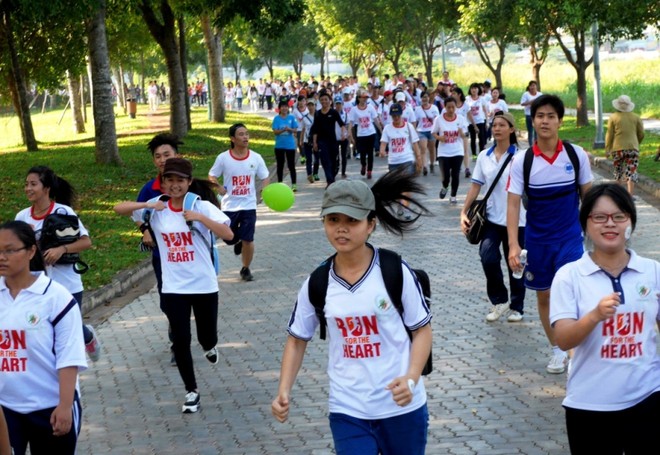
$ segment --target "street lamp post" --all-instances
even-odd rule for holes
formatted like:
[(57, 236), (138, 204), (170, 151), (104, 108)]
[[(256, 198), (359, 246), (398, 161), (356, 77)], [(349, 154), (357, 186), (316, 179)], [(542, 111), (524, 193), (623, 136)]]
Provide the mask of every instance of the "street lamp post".
[(596, 136), (594, 140), (593, 147), (595, 149), (601, 149), (605, 148), (603, 122), (603, 111), (601, 85), (600, 71), (599, 50), (598, 27), (598, 23), (594, 22), (592, 26), (593, 52), (594, 74), (595, 83), (594, 92), (594, 100), (596, 116)]

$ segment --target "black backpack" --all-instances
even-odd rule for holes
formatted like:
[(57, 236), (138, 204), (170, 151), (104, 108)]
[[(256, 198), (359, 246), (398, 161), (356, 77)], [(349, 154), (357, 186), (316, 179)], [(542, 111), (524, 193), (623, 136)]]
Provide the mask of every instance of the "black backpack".
[[(403, 317), (403, 304), (401, 299), (403, 290), (403, 273), (401, 267), (401, 256), (397, 253), (380, 247), (378, 250), (382, 274), (387, 292), (400, 316)], [(320, 323), (320, 338), (325, 340), (327, 323), (324, 313), (324, 308), (328, 282), (328, 276), (332, 261), (335, 256), (334, 254), (319, 265), (311, 274), (308, 285), (308, 293), (310, 301), (314, 307), (316, 315)], [(430, 308), (431, 294), (430, 281), (427, 273), (420, 269), (412, 269), (415, 276), (421, 287), (425, 300)], [(432, 353), (430, 353), (421, 375), (428, 375), (432, 370)], [(408, 335), (412, 341), (412, 333), (406, 328)]]
[[(531, 146), (526, 150), (523, 165), (523, 193), (522, 197), (523, 205), (527, 210), (528, 198), (529, 182), (534, 154)], [(579, 158), (573, 146), (568, 141), (564, 140), (562, 142), (572, 164), (574, 169), (576, 190), (579, 196), (580, 190), (579, 178), (580, 166)], [(552, 196), (552, 199), (562, 197), (574, 191), (572, 188), (566, 192), (559, 193)]]

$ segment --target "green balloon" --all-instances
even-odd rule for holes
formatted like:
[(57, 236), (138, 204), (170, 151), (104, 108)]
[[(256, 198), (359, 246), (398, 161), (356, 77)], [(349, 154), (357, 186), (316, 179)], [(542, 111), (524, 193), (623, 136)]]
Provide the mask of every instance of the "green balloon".
[(263, 200), (266, 205), (273, 210), (281, 212), (281, 211), (285, 211), (292, 207), (295, 201), (295, 197), (291, 188), (287, 184), (281, 183), (272, 183), (263, 188), (262, 195)]

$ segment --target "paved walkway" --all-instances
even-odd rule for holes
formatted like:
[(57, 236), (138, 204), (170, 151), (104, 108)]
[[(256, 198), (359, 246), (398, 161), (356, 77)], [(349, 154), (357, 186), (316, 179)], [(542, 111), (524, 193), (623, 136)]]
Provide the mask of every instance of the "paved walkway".
[[(182, 416), (180, 410), (185, 391), (176, 368), (170, 367), (165, 316), (159, 311), (155, 289), (134, 300), (96, 328), (105, 348), (103, 358), (80, 377), (85, 412), (79, 454), (225, 454), (270, 455), (281, 454), (322, 455), (334, 453), (327, 418), (327, 344), (315, 338), (310, 344), (293, 394), (293, 406), (289, 422), (280, 425), (270, 416), (270, 404), (276, 391), (286, 325), (298, 289), (308, 273), (331, 252), (322, 230), (319, 212), (323, 183), (306, 184), (301, 166), (296, 205), (286, 213), (275, 213), (262, 206), (258, 209), (257, 247), (253, 270), (256, 280), (250, 284), (239, 281), (240, 262), (228, 246), (220, 249), (223, 271), (220, 281), (219, 344), (221, 360), (215, 367), (206, 361), (198, 344), (192, 346), (202, 401), (200, 413)], [(372, 239), (374, 244), (399, 250), (414, 267), (422, 267), (431, 274), (433, 291), (434, 371), (427, 379), (430, 420), (428, 454), (527, 454), (568, 454), (562, 407), (565, 375), (547, 375), (544, 369), (550, 353), (537, 314), (534, 294), (529, 294), (523, 323), (485, 323), (488, 304), (477, 248), (468, 244), (458, 229), (459, 214), (468, 183), (461, 183), (458, 207), (438, 199), (439, 176), (419, 177), (428, 189), (427, 203), (436, 216), (424, 220), (419, 229), (402, 240), (377, 230)], [(660, 211), (639, 200), (639, 220), (632, 247), (644, 255), (660, 260)], [(349, 162), (349, 178), (360, 179), (358, 162)], [(385, 171), (385, 160), (377, 158), (376, 178)]]

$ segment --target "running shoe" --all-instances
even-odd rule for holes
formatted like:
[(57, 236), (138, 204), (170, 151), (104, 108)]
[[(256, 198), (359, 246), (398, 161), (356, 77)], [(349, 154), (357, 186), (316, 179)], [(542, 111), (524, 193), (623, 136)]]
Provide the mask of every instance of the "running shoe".
[(320, 179), (318, 175), (319, 174), (314, 174), (313, 177), (314, 181), (319, 181)]
[(185, 397), (185, 401), (182, 407), (182, 412), (187, 414), (190, 413), (195, 413), (199, 410), (200, 406), (200, 393), (193, 391), (191, 391), (186, 393)]
[(297, 184), (292, 184), (292, 188), (291, 186), (293, 192), (297, 192)]
[(233, 251), (234, 249), (234, 254), (238, 256), (239, 255), (241, 255), (242, 251), (242, 241), (239, 240), (235, 245), (234, 243)]
[(423, 169), (423, 175), (426, 176), (428, 175), (428, 170), (426, 166), (424, 166)]
[(240, 275), (242, 280), (245, 281), (253, 281), (254, 279), (249, 268), (247, 267), (243, 267), (240, 271)]
[(218, 352), (216, 347), (214, 347), (210, 350), (205, 352), (205, 356), (208, 361), (212, 364), (217, 364), (219, 360)]
[(490, 313), (486, 317), (487, 322), (493, 322), (499, 320), (501, 316), (507, 312), (509, 307), (508, 303), (493, 305)]
[(456, 205), (457, 203), (457, 198), (453, 196), (451, 197), (450, 198), (450, 204), (452, 205)]
[(101, 351), (101, 344), (95, 332), (94, 328), (90, 325), (84, 325), (89, 330), (92, 335), (92, 339), (89, 342), (85, 344), (85, 350), (87, 354), (92, 362), (96, 362), (100, 359)]
[(305, 164), (306, 163), (306, 159), (305, 157), (301, 155), (300, 158), (300, 162), (301, 164)]
[(363, 176), (365, 175), (366, 171), (366, 166), (361, 166), (360, 174)]
[(314, 177), (313, 175), (309, 175), (308, 174), (307, 179), (309, 183), (314, 183), (315, 179), (314, 181)]
[(515, 310), (511, 310), (510, 313), (507, 318), (507, 321), (513, 323), (522, 321), (523, 317), (523, 315), (519, 312)]
[(565, 372), (568, 364), (568, 355), (564, 351), (560, 353), (555, 353), (551, 358), (547, 366), (546, 367), (546, 371), (551, 374), (561, 374)]
[(372, 171), (367, 171), (367, 179), (372, 179)]
[(447, 188), (443, 188), (440, 190), (439, 197), (440, 199), (444, 199), (448, 191), (448, 189)]

